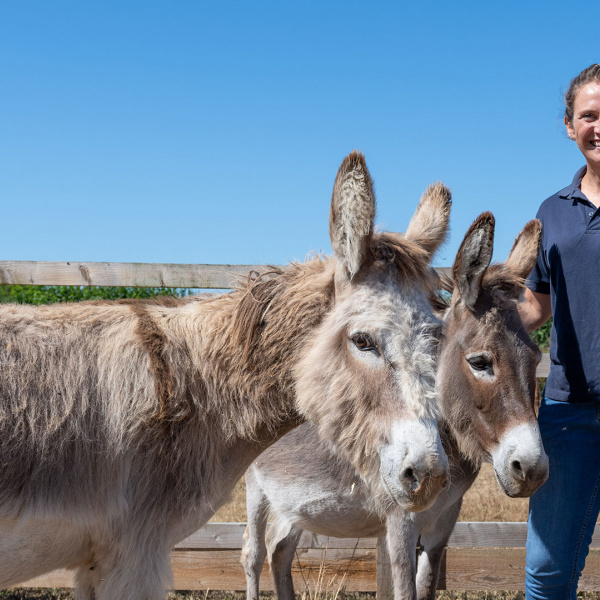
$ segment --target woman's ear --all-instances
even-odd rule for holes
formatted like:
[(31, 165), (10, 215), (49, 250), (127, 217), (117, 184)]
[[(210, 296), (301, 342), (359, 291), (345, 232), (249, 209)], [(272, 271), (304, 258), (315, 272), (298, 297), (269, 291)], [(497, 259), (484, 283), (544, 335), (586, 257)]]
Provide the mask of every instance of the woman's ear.
[(575, 140), (575, 132), (573, 127), (571, 123), (567, 118), (567, 116), (564, 117), (564, 121), (567, 131), (568, 135), (571, 140)]

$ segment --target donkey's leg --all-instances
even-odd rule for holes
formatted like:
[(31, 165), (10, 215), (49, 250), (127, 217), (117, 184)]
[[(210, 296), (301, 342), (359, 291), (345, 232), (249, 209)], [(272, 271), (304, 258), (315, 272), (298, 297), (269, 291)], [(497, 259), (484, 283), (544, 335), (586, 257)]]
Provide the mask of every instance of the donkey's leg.
[(443, 554), (451, 533), (458, 518), (462, 502), (462, 496), (457, 502), (441, 513), (437, 519), (421, 532), (421, 545), (423, 549), (419, 556), (416, 580), (418, 600), (434, 600), (436, 592)]
[(97, 584), (95, 573), (88, 567), (77, 569), (75, 580), (74, 600), (95, 600), (95, 594), (94, 589), (96, 582)]
[(168, 554), (164, 560), (148, 560), (145, 565), (124, 564), (111, 570), (99, 583), (95, 590), (94, 600), (112, 600), (116, 598), (132, 600), (165, 600), (167, 592), (167, 586), (164, 580), (171, 580), (171, 576), (165, 578), (166, 572), (169, 568)]
[(94, 571), (95, 575), (94, 600), (113, 600), (117, 599), (138, 600), (164, 600), (167, 594), (167, 590), (172, 584), (172, 574), (170, 562), (170, 550), (163, 541), (168, 537), (164, 532), (155, 531), (151, 537), (143, 534), (137, 535), (128, 531), (120, 531), (104, 554), (98, 547), (99, 555), (95, 557)]
[(419, 535), (418, 528), (409, 514), (398, 508), (387, 516), (387, 544), (393, 581), (394, 595), (397, 600), (416, 600), (417, 596), (415, 583), (416, 567), (416, 548)]
[(267, 553), (265, 536), (269, 506), (268, 500), (259, 485), (254, 474), (251, 466), (245, 474), (246, 486), (247, 526), (244, 533), (241, 558), (247, 580), (247, 600), (258, 600), (259, 594), (259, 585), (260, 577)]
[(269, 561), (277, 595), (278, 600), (294, 600), (295, 596), (294, 591), (292, 575), (292, 564), (297, 546), (300, 540), (302, 534), (302, 530), (296, 528), (287, 521), (280, 519), (275, 521), (270, 531), (268, 548), (269, 552)]

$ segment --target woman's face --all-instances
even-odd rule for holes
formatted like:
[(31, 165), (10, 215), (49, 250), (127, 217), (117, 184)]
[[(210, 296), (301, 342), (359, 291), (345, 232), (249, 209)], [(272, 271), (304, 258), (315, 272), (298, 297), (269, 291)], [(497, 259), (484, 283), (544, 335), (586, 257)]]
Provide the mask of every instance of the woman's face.
[(565, 116), (565, 123), (570, 138), (575, 141), (584, 156), (589, 167), (600, 168), (600, 83), (590, 82), (579, 89), (574, 100), (573, 120), (569, 123)]

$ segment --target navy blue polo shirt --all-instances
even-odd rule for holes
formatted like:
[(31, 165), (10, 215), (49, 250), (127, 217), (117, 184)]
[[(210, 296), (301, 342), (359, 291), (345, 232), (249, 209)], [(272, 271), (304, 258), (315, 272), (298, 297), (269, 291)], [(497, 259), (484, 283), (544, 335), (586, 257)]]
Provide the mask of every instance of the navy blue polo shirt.
[(600, 212), (585, 196), (579, 187), (586, 170), (584, 166), (576, 174), (570, 185), (547, 199), (541, 205), (537, 215), (543, 226), (542, 243), (537, 263), (528, 280), (527, 286), (534, 292), (550, 294), (553, 318), (550, 347), (551, 367), (544, 394), (554, 400), (575, 402), (600, 401)]

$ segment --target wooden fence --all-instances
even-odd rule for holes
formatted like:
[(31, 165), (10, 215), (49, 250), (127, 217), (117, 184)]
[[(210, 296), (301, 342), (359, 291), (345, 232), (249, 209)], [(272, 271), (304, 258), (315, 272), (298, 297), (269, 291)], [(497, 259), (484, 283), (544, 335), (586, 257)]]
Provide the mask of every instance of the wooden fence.
[[(260, 271), (266, 267), (258, 265), (194, 265), (129, 263), (0, 261), (0, 284), (199, 288), (204, 289), (228, 289), (251, 271)], [(439, 589), (476, 590), (506, 590), (523, 589), (526, 523), (477, 523), (463, 522), (457, 524), (448, 544), (439, 585)], [(384, 539), (335, 539), (305, 533), (298, 548), (293, 574), (297, 591), (307, 589), (361, 591), (377, 591), (380, 598), (391, 598), (389, 564)], [(245, 578), (240, 562), (240, 551), (245, 523), (210, 523), (176, 546), (172, 553), (175, 588), (183, 590), (245, 590)], [(600, 590), (600, 529), (597, 528), (580, 586), (581, 590)], [(60, 570), (23, 583), (21, 587), (70, 587), (74, 584), (72, 571)], [(538, 377), (547, 377), (550, 359), (545, 355), (537, 370)], [(266, 566), (261, 581), (262, 589), (273, 590), (273, 582)]]
[[(443, 563), (439, 589), (470, 590), (518, 590), (524, 588), (524, 576), (526, 523), (458, 522), (451, 536)], [(378, 591), (378, 598), (392, 597), (386, 552), (380, 552), (384, 540), (371, 538), (343, 539), (314, 536), (305, 531), (298, 548), (292, 572), (297, 592), (301, 592), (306, 589), (336, 591), (343, 587), (347, 591)], [(239, 557), (245, 523), (210, 523), (176, 546), (171, 555), (176, 590), (244, 590), (246, 583)], [(579, 586), (579, 590), (600, 590), (600, 528), (597, 527)], [(71, 587), (73, 583), (72, 571), (61, 570), (27, 581), (21, 587)], [(265, 566), (261, 579), (261, 590), (274, 590), (274, 585), (269, 570)]]

